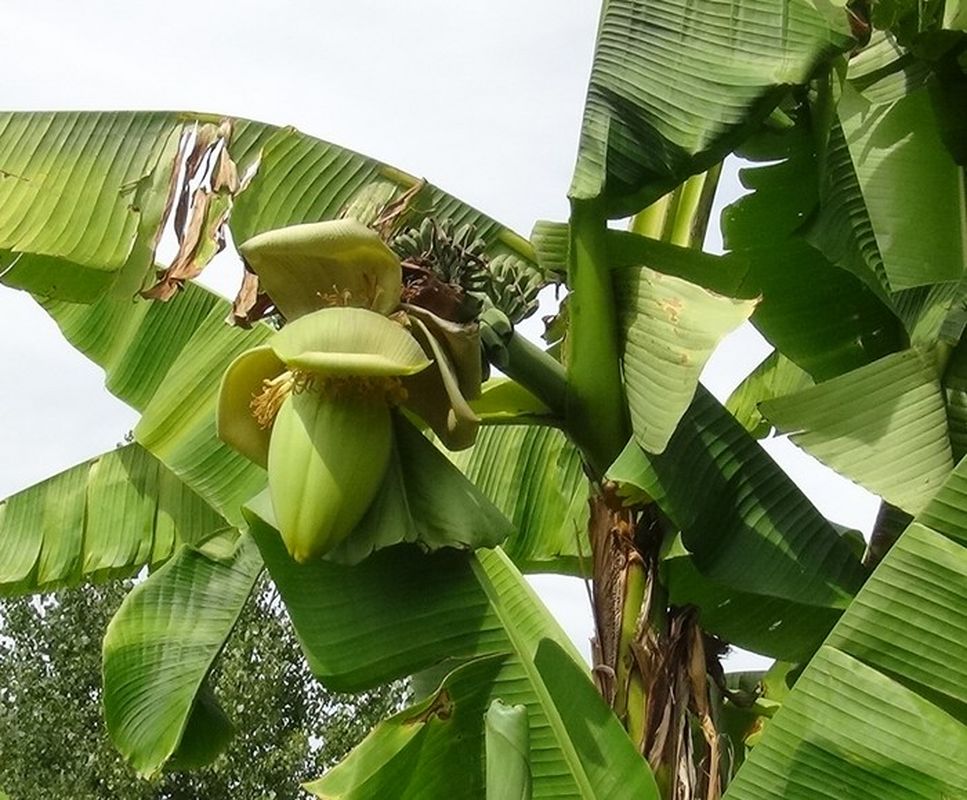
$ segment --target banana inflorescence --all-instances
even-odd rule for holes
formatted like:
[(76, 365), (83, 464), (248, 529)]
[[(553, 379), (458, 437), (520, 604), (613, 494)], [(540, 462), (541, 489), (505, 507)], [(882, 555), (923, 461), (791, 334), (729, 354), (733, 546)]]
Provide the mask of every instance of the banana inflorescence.
[(277, 525), (290, 554), (300, 562), (325, 555), (349, 535), (370, 506), (384, 479), (393, 445), (392, 409), (400, 407), (423, 422), (449, 447), (456, 449), (472, 445), (479, 421), (466, 402), (479, 394), (481, 374), (478, 325), (451, 321), (417, 306), (404, 304), (400, 258), (372, 231), (356, 221), (346, 219), (271, 230), (246, 241), (239, 250), (287, 324), (263, 345), (244, 352), (228, 367), (220, 391), (217, 423), (219, 437), (243, 455), (267, 469), (270, 495)]

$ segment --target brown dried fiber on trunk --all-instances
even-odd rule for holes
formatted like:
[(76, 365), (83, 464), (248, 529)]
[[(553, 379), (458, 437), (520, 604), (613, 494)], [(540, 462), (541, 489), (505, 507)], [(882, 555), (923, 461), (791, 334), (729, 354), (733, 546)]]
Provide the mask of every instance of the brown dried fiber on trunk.
[[(592, 586), (596, 634), (592, 643), (595, 679), (600, 692), (615, 712), (651, 765), (664, 796), (670, 800), (718, 800), (721, 795), (719, 736), (712, 716), (707, 673), (708, 663), (704, 636), (692, 609), (670, 608), (658, 574), (661, 528), (653, 506), (628, 508), (608, 488), (591, 499), (589, 529), (593, 557)], [(696, 749), (693, 728), (705, 744)]]

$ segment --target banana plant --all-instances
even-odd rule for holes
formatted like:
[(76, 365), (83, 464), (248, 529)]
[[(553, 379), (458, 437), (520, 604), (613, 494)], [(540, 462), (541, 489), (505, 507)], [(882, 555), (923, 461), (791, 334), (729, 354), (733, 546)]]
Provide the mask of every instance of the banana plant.
[[(0, 589), (24, 593), (149, 570), (113, 619), (104, 641), (105, 720), (117, 748), (141, 775), (205, 765), (231, 736), (231, 719), (208, 689), (208, 676), (261, 570), (276, 583), (313, 674), (330, 688), (350, 692), (411, 675), (417, 702), (379, 725), (344, 761), (305, 787), (317, 797), (371, 798), (930, 798), (967, 796), (967, 549), (967, 277), (967, 16), (958, 0), (847, 2), (816, 0), (605, 0), (601, 14), (566, 222), (542, 221), (526, 239), (420, 178), (294, 130), (245, 120), (172, 113), (0, 113), (0, 281), (33, 294), (75, 348), (104, 369), (107, 388), (142, 414), (132, 443), (0, 502)], [(758, 443), (774, 430), (883, 501), (870, 544), (824, 517)], [(536, 571), (582, 575), (588, 582), (596, 624), (589, 670), (522, 576)], [(701, 371), (722, 339), (743, 324), (752, 324), (775, 349), (723, 405), (700, 384)], [(701, 252), (723, 160), (741, 156), (746, 194), (722, 215), (726, 254)], [(245, 274), (232, 302), (193, 281), (230, 238)], [(547, 286), (567, 289), (539, 347), (516, 330)], [(721, 661), (732, 644), (776, 659), (766, 674), (726, 676)], [(171, 224), (179, 246), (171, 263), (157, 264), (157, 242)]]

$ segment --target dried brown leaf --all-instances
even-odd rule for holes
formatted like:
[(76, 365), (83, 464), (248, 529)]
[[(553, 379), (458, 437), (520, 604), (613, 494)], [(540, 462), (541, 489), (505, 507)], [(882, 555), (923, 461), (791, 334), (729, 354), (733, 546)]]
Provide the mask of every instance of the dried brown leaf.
[(426, 179), (420, 179), (417, 183), (393, 201), (388, 203), (372, 226), (384, 241), (388, 241), (405, 218), (417, 196), (423, 191), (427, 184)]
[(184, 161), (184, 171), (174, 221), (174, 232), (180, 245), (191, 205), (191, 182), (196, 176), (217, 137), (217, 126), (210, 124), (203, 124), (196, 129), (195, 138), (190, 151)]
[(227, 192), (233, 196), (238, 193), (240, 186), (239, 177), (236, 164), (231, 158), (226, 146), (223, 146), (219, 152), (212, 174), (212, 190), (217, 193)]
[(275, 312), (275, 308), (270, 297), (265, 293), (258, 290), (259, 283), (257, 275), (246, 268), (240, 288), (233, 304), (232, 311), (226, 320), (230, 324), (247, 329), (253, 324)]
[(224, 119), (218, 127), (207, 123), (199, 128), (191, 151), (186, 159), (174, 225), (179, 247), (173, 261), (160, 275), (154, 285), (140, 294), (146, 298), (165, 301), (171, 298), (185, 282), (198, 276), (204, 268), (226, 245), (225, 229), (239, 185), (237, 169), (229, 154), (227, 144), (231, 131), (231, 122)]

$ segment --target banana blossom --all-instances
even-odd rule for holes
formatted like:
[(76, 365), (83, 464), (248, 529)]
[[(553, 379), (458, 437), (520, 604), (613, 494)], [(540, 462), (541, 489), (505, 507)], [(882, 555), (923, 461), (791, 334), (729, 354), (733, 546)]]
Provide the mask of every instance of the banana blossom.
[(269, 491), (278, 526), (289, 553), (300, 563), (324, 555), (350, 535), (371, 504), (383, 480), (393, 446), (391, 409), (400, 405), (424, 421), (451, 450), (472, 445), (479, 422), (466, 401), (480, 393), (479, 343), (475, 326), (456, 326), (424, 310), (400, 305), (402, 271), (397, 257), (374, 232), (354, 220), (338, 220), (267, 231), (247, 241), (238, 249), (288, 323), (265, 344), (243, 353), (230, 365), (221, 383), (217, 419), (218, 436), (241, 454), (268, 470)]

